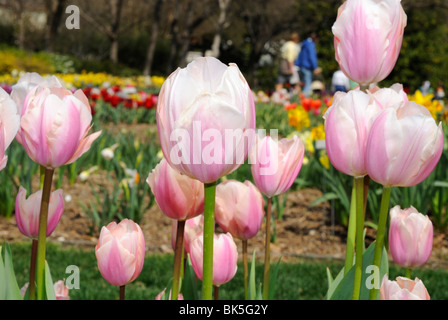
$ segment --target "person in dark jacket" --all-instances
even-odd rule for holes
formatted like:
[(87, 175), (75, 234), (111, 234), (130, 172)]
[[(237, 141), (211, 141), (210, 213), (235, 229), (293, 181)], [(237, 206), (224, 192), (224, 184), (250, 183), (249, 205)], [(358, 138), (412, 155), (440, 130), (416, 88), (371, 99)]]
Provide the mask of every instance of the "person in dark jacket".
[(311, 84), (313, 80), (313, 74), (317, 72), (318, 68), (318, 61), (316, 48), (316, 44), (318, 40), (316, 33), (312, 33), (306, 40), (302, 42), (301, 46), (301, 50), (299, 55), (296, 60), (295, 63), (299, 68), (300, 79), (304, 82), (303, 90), (302, 90), (305, 96), (310, 96), (311, 92)]

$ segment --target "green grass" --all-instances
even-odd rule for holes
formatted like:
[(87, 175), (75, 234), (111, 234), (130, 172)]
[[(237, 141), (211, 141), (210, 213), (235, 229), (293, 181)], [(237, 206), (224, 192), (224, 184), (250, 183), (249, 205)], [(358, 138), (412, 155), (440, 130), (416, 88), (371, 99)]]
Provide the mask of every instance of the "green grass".
[[(79, 267), (79, 289), (70, 289), (70, 296), (72, 300), (118, 300), (118, 288), (107, 283), (99, 273), (93, 248), (65, 247), (49, 242), (47, 249), (47, 260), (50, 267), (53, 280), (70, 279), (72, 272), (66, 273), (66, 268), (71, 265)], [(322, 300), (327, 290), (326, 268), (328, 267), (334, 276), (342, 266), (342, 262), (337, 260), (322, 261), (302, 259), (296, 262), (281, 262), (278, 274), (278, 278), (274, 299), (279, 300)], [(152, 300), (169, 284), (172, 273), (172, 266), (173, 256), (169, 254), (147, 254), (142, 272), (137, 279), (126, 287), (126, 298), (130, 300)], [(437, 269), (421, 268), (415, 270), (412, 276), (422, 279), (431, 296), (431, 300), (443, 300), (448, 299), (448, 269)], [(11, 244), (14, 266), (18, 283), (21, 288), (28, 280), (30, 244)], [(232, 281), (221, 286), (218, 297), (223, 300), (240, 300), (244, 298), (243, 285), (243, 266), (239, 264), (237, 273)], [(404, 273), (404, 269), (391, 265), (390, 270), (390, 280)], [(256, 277), (258, 282), (262, 280), (263, 270), (263, 262), (256, 262)]]

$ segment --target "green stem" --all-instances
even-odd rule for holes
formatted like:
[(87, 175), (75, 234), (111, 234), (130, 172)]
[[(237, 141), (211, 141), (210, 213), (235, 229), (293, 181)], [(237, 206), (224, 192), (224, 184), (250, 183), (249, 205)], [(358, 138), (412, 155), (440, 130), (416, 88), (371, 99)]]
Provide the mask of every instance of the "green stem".
[(44, 281), (45, 271), (46, 249), (46, 237), (47, 229), (48, 213), (49, 203), (51, 192), (52, 182), (54, 171), (54, 169), (50, 168), (45, 168), (45, 173), (43, 187), (42, 197), (40, 210), (39, 223), (37, 250), (36, 275), (37, 297), (38, 300), (43, 300), (45, 296), (45, 288)]
[(185, 224), (185, 220), (179, 221), (178, 219), (177, 224), (177, 232), (175, 248), (174, 267), (173, 275), (172, 296), (172, 300), (178, 300), (179, 288), (180, 279), (181, 275), (182, 260), (183, 252), (184, 248), (183, 247), (184, 232)]
[[(379, 271), (381, 261), (384, 241), (386, 229), (387, 219), (389, 211), (389, 206), (391, 191), (391, 187), (383, 187), (383, 190), (381, 202), (377, 231), (373, 261), (373, 265), (377, 267)], [(378, 288), (371, 288), (369, 298), (371, 300), (376, 300)]]
[(354, 250), (355, 246), (356, 218), (356, 194), (355, 181), (353, 181), (352, 194), (351, 196), (350, 211), (348, 230), (347, 236), (346, 251), (344, 274), (347, 274), (353, 265)]
[(411, 268), (406, 268), (405, 275), (408, 279), (411, 279)]
[(269, 292), (270, 270), (270, 240), (271, 218), (271, 213), (272, 199), (270, 196), (268, 199), (266, 217), (266, 227), (265, 250), (265, 259), (264, 270), (263, 293), (263, 300), (268, 300), (269, 298)]
[(355, 177), (356, 205), (356, 239), (355, 250), (356, 248), (355, 265), (354, 283), (353, 294), (353, 300), (359, 300), (361, 284), (362, 272), (362, 259), (364, 247), (363, 243), (364, 237), (363, 238), (364, 220), (364, 209), (363, 211), (364, 203), (364, 181), (363, 177)]
[(37, 245), (37, 241), (36, 239), (32, 239), (31, 259), (30, 262), (30, 270), (29, 291), (29, 299), (31, 300), (35, 300), (36, 298), (36, 290), (35, 277), (36, 265)]
[(215, 202), (216, 182), (204, 184), (204, 210), (203, 255), (203, 268), (202, 291), (203, 300), (212, 300), (213, 296), (213, 244), (215, 224)]
[(244, 285), (245, 295), (245, 299), (248, 300), (248, 285), (249, 279), (248, 272), (248, 268), (247, 249), (247, 239), (243, 239), (245, 240), (242, 240), (242, 244), (243, 260), (244, 279)]

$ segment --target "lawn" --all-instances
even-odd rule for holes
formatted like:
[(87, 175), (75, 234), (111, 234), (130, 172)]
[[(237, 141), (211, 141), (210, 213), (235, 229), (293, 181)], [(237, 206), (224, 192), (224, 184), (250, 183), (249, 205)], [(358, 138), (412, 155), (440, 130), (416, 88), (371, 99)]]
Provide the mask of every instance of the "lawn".
[[(111, 285), (103, 279), (97, 268), (94, 248), (83, 248), (53, 244), (49, 244), (47, 250), (47, 258), (54, 282), (60, 279), (66, 279), (67, 283), (74, 284), (73, 277), (75, 268), (68, 266), (76, 266), (79, 271), (79, 289), (71, 289), (69, 293), (71, 300), (118, 300), (118, 288)], [(329, 268), (334, 276), (342, 266), (342, 262), (338, 260), (320, 260), (299, 259), (293, 262), (280, 262), (274, 300), (324, 300), (327, 287), (326, 269)], [(126, 287), (126, 300), (153, 300), (170, 282), (173, 257), (171, 254), (147, 254), (142, 272), (137, 279)], [(425, 285), (433, 300), (443, 300), (448, 299), (448, 292), (444, 289), (448, 287), (448, 270), (443, 268), (425, 268), (416, 269), (413, 273), (413, 277), (424, 279)], [(28, 281), (30, 244), (12, 244), (11, 248), (17, 280), (20, 287)], [(239, 263), (237, 273), (233, 280), (221, 287), (219, 293), (219, 300), (244, 300), (243, 281), (243, 266)], [(390, 269), (390, 279), (405, 273), (403, 269), (391, 264)], [(261, 281), (263, 272), (263, 262), (256, 261), (256, 278)]]

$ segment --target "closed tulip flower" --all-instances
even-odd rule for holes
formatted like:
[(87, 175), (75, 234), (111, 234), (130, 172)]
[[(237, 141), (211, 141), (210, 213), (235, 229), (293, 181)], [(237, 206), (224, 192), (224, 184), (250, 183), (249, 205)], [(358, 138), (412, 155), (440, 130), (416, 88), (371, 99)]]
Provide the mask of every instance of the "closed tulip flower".
[(372, 103), (371, 98), (368, 93), (365, 93), (359, 90), (352, 90), (347, 93), (341, 92), (337, 92), (334, 96), (332, 106), (328, 109), (324, 115), (325, 123), (325, 142), (327, 154), (330, 161), (336, 169), (348, 175), (356, 177), (361, 177), (367, 174), (365, 163), (367, 139), (372, 125), (382, 108), (378, 104)]
[(91, 125), (92, 115), (88, 100), (82, 90), (78, 90), (74, 93), (66, 89), (58, 87), (44, 88), (46, 87), (38, 87), (31, 91), (27, 96), (23, 104), (19, 135), (21, 136), (17, 140), (21, 143), (32, 160), (47, 168), (56, 168), (73, 162), (78, 159), (81, 155), (88, 151), (93, 141), (100, 135), (101, 131), (88, 135)]
[(217, 222), (224, 231), (231, 233), (233, 237), (243, 240), (249, 239), (255, 236), (258, 232), (262, 224), (264, 216), (264, 200), (261, 193), (251, 181), (240, 182), (235, 180), (227, 180), (217, 185), (216, 196), (216, 200), (215, 217)]
[(388, 280), (387, 275), (385, 275), (382, 281), (380, 291), (380, 300), (430, 300), (430, 296), (428, 293), (426, 288), (421, 280), (417, 278), (413, 280), (403, 277), (397, 277), (395, 281)]
[(4, 169), (7, 163), (8, 158), (6, 155), (6, 150), (10, 145), (14, 139), (19, 129), (20, 123), (20, 117), (18, 113), (16, 103), (11, 99), (9, 95), (4, 89), (0, 88), (0, 170)]
[(120, 223), (112, 222), (106, 226), (102, 227), (98, 242), (95, 248), (95, 253), (99, 271), (106, 281), (115, 286), (123, 286), (135, 280), (140, 274), (143, 267), (145, 255), (145, 241), (143, 233), (139, 225), (128, 219), (123, 219)]
[[(186, 253), (189, 253), (190, 244), (195, 238), (203, 233), (203, 222), (204, 218), (203, 214), (201, 214), (185, 221), (184, 236), (183, 241), (184, 239), (184, 249)], [(177, 232), (178, 220), (173, 220), (172, 227), (171, 240), (171, 244), (174, 251), (175, 248), (176, 238)]]
[[(32, 194), (26, 199), (27, 190), (20, 186), (15, 203), (15, 214), (17, 225), (21, 233), (32, 239), (38, 239), (39, 219), (42, 194), (42, 189)], [(57, 226), (64, 210), (64, 205), (63, 190), (59, 189), (52, 192), (50, 196), (47, 225), (47, 229), (46, 233), (47, 237), (51, 235)]]
[(305, 148), (303, 142), (296, 136), (289, 138), (284, 138), (276, 140), (270, 136), (258, 136), (251, 151), (250, 156), (251, 170), (254, 181), (259, 190), (265, 195), (270, 198), (285, 192), (290, 188), (297, 177), (303, 162)]
[[(231, 234), (228, 233), (224, 234), (214, 234), (213, 259), (213, 286), (219, 286), (230, 281), (235, 276), (237, 269), (238, 250)], [(190, 255), (192, 266), (198, 278), (202, 280), (203, 272), (203, 235), (199, 235), (190, 245)]]
[(428, 216), (420, 213), (413, 207), (401, 210), (400, 206), (395, 206), (390, 211), (389, 244), (390, 253), (394, 261), (401, 266), (409, 268), (421, 266), (427, 262), (431, 254), (433, 241), (433, 226)]
[(441, 122), (438, 126), (427, 108), (410, 101), (399, 108), (387, 108), (380, 113), (371, 127), (366, 149), (366, 166), (367, 172), (372, 179), (386, 187), (399, 186), (412, 186), (421, 182), (433, 171), (441, 156), (443, 148), (443, 134)]
[(225, 65), (215, 58), (210, 57), (196, 58), (186, 68), (178, 69), (169, 76), (164, 83), (159, 94), (157, 112), (157, 125), (162, 149), (165, 157), (172, 167), (183, 173), (204, 183), (211, 183), (237, 169), (247, 157), (248, 150), (252, 142), (252, 136), (255, 129), (255, 107), (252, 91), (238, 68), (235, 64)]
[(155, 197), (157, 204), (165, 215), (172, 219), (179, 220), (186, 220), (197, 216), (203, 212), (204, 208), (204, 186), (199, 180), (193, 179), (173, 169), (165, 159), (162, 159), (152, 172), (148, 176), (147, 181)]
[(352, 80), (363, 85), (378, 82), (386, 78), (390, 73), (395, 65), (399, 55), (403, 39), (404, 29), (407, 23), (407, 17), (401, 5), (400, 0), (386, 0), (382, 1), (368, 0), (346, 0), (338, 10), (337, 18), (332, 28), (334, 36), (335, 57), (342, 71)]

